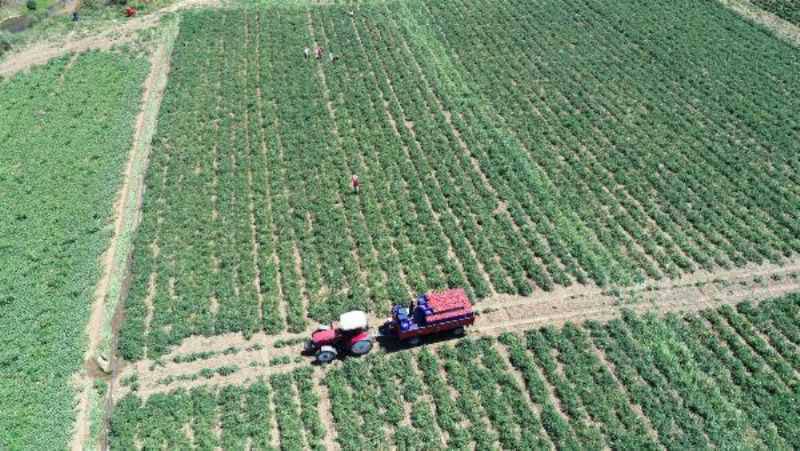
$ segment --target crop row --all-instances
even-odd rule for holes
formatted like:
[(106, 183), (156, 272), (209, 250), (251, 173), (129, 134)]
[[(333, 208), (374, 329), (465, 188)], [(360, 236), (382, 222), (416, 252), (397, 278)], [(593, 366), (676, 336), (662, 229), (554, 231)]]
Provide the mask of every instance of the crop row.
[[(420, 448), (469, 448), (540, 449), (551, 447), (574, 449), (624, 448), (635, 449), (722, 447), (795, 447), (798, 410), (793, 401), (798, 393), (798, 341), (791, 330), (777, 329), (772, 321), (787, 319), (797, 321), (800, 299), (794, 295), (755, 307), (745, 304), (682, 318), (676, 316), (660, 319), (630, 315), (606, 325), (590, 323), (583, 327), (568, 325), (560, 330), (550, 328), (501, 337), (498, 343), (490, 339), (468, 340), (433, 351), (350, 360), (326, 375), (340, 445), (345, 449), (366, 449), (386, 442), (390, 446)], [(409, 436), (417, 437), (415, 442), (406, 442)]]
[[(359, 308), (385, 313), (391, 303), (431, 289), (462, 286), (477, 300), (496, 293), (527, 294), (573, 283), (626, 283), (708, 269), (780, 260), (800, 250), (800, 191), (797, 105), (800, 68), (790, 48), (754, 30), (713, 2), (635, 0), (622, 5), (586, 0), (561, 0), (541, 5), (515, 0), (502, 0), (487, 8), (484, 0), (461, 0), (453, 2), (385, 2), (353, 8), (333, 5), (322, 8), (277, 7), (188, 14), (182, 24), (156, 138), (121, 347), (127, 360), (157, 355), (189, 335), (304, 329), (308, 318), (325, 321), (348, 309)], [(303, 58), (302, 49), (316, 42), (339, 57), (338, 62)], [(348, 190), (352, 173), (362, 180), (359, 195)], [(674, 42), (674, 34), (686, 35), (686, 42)]]
[[(788, 56), (772, 50), (780, 45), (766, 36), (746, 33), (746, 25), (713, 3), (690, 2), (692, 7), (684, 10), (684, 2), (664, 3), (641, 1), (611, 6), (590, 1), (551, 2), (530, 12), (534, 18), (516, 13), (528, 4), (509, 0), (490, 10), (491, 18), (469, 1), (444, 4), (433, 2), (419, 20), (428, 20), (439, 34), (418, 44), (420, 49), (437, 38), (455, 51), (445, 57), (461, 62), (474, 81), (469, 91), (483, 101), (455, 106), (468, 123), (492, 115), (515, 136), (534, 164), (532, 181), (547, 174), (566, 203), (609, 250), (623, 252), (601, 266), (612, 273), (615, 263), (642, 269), (651, 277), (687, 270), (774, 259), (798, 250), (796, 210), (790, 207), (797, 197), (796, 120), (790, 112), (797, 106), (784, 98), (796, 89), (797, 68), (786, 64)], [(692, 45), (670, 42), (675, 28), (684, 30), (703, 29), (706, 35), (686, 38)], [(509, 33), (479, 33), (487, 21), (500, 23)], [(674, 24), (664, 18), (676, 13), (672, 8), (681, 9), (689, 20)], [(776, 65), (765, 66), (748, 55), (759, 50)], [(487, 171), (502, 169), (499, 159), (486, 160)], [(486, 71), (487, 61), (505, 61), (493, 71)], [(709, 35), (716, 35), (713, 45), (697, 45)], [(631, 14), (631, 7), (646, 8), (648, 14)], [(514, 175), (524, 179), (527, 173), (517, 167)], [(709, 52), (727, 55), (719, 59), (706, 57)], [(752, 67), (744, 77), (740, 67), (748, 64)], [(675, 68), (692, 66), (689, 74)], [(595, 69), (601, 56), (603, 71)], [(533, 205), (547, 205), (544, 198)], [(758, 80), (771, 80), (767, 87)], [(419, 60), (434, 65), (430, 58)]]
[(112, 449), (199, 449), (203, 450), (224, 449), (245, 449), (262, 450), (279, 448), (285, 450), (322, 449), (321, 440), (327, 432), (320, 421), (317, 408), (319, 397), (311, 381), (312, 368), (304, 368), (290, 373), (273, 375), (267, 380), (262, 378), (246, 387), (232, 385), (214, 390), (202, 387), (190, 391), (180, 390), (166, 394), (155, 394), (143, 401), (133, 392), (116, 404), (110, 427), (109, 442)]
[[(246, 440), (259, 450), (269, 445), (273, 411), (282, 448), (320, 448), (330, 433), (343, 450), (380, 449), (647, 449), (754, 448), (789, 449), (798, 447), (800, 367), (800, 296), (796, 294), (754, 305), (746, 303), (685, 316), (626, 315), (607, 324), (593, 323), (535, 330), (493, 338), (468, 339), (431, 348), (353, 358), (325, 369), (321, 392), (309, 368), (270, 377), (270, 385), (260, 381), (247, 388), (227, 387), (214, 396), (203, 389), (151, 396), (144, 404), (134, 394), (118, 403), (112, 421), (112, 448), (137, 442), (143, 446), (237, 446)], [(327, 393), (330, 412), (321, 412), (319, 392)], [(333, 418), (333, 431), (326, 430), (319, 418)], [(214, 436), (215, 424), (222, 424), (222, 433)], [(206, 399), (207, 405), (193, 400)]]

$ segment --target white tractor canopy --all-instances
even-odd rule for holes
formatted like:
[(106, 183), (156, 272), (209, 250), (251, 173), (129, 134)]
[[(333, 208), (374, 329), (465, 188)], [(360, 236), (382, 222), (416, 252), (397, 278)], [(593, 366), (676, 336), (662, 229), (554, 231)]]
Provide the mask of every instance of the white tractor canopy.
[(339, 324), (339, 328), (344, 331), (349, 331), (361, 329), (366, 329), (368, 321), (366, 313), (362, 311), (352, 311), (340, 315)]

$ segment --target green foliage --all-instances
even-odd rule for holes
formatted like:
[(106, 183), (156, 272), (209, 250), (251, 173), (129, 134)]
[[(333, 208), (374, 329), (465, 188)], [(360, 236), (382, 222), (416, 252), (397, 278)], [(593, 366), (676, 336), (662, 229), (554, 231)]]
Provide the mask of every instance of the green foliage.
[(271, 358), (269, 364), (271, 366), (276, 366), (285, 365), (291, 363), (292, 359), (292, 357), (287, 355), (285, 356), (280, 356)]
[[(754, 305), (745, 304), (683, 316), (641, 316), (630, 313), (607, 324), (568, 325), (488, 338), (460, 340), (457, 344), (390, 353), (378, 353), (321, 369), (309, 367), (271, 376), (268, 384), (260, 381), (246, 388), (230, 386), (211, 393), (202, 388), (149, 397), (146, 403), (131, 395), (118, 403), (112, 418), (112, 449), (125, 449), (132, 439), (155, 440), (172, 449), (186, 436), (179, 424), (190, 417), (193, 437), (216, 437), (214, 424), (220, 424), (220, 443), (212, 440), (200, 448), (239, 449), (250, 438), (255, 449), (267, 449), (273, 411), (282, 449), (324, 449), (325, 438), (333, 433), (342, 450), (387, 449), (684, 449), (796, 449), (800, 444), (796, 431), (800, 424), (800, 377), (800, 293)], [(325, 430), (321, 417), (332, 415), (334, 431)], [(165, 413), (160, 410), (169, 400), (176, 412)], [(164, 422), (149, 420), (155, 414), (168, 415)], [(314, 371), (325, 371), (318, 383)], [(326, 393), (329, 399), (323, 404), (320, 393)]]
[(212, 351), (202, 351), (198, 352), (194, 352), (187, 354), (181, 354), (176, 356), (172, 359), (174, 363), (186, 363), (195, 361), (200, 360), (204, 360), (214, 356), (219, 353)]
[(275, 341), (274, 347), (279, 349), (284, 347), (297, 345), (306, 341), (308, 337), (301, 337), (303, 336), (295, 338), (287, 339), (280, 339)]
[(37, 8), (37, 4), (36, 0), (27, 0), (26, 4), (26, 8), (30, 11), (35, 11)]
[(125, 161), (132, 144), (134, 117), (141, 93), (141, 86), (148, 68), (146, 61), (126, 54), (89, 52), (79, 56), (67, 70), (69, 55), (0, 82), (0, 197), (4, 198), (0, 223), (0, 324), (0, 406), (0, 449), (62, 449), (68, 445), (74, 423), (73, 375), (82, 369), (86, 345), (85, 332), (96, 283), (100, 276), (99, 257), (107, 247), (110, 231), (108, 226)]
[[(188, 13), (182, 22), (153, 150), (120, 349), (127, 360), (141, 359), (145, 346), (156, 357), (187, 336), (304, 330), (308, 317), (324, 322), (353, 307), (385, 313), (390, 304), (431, 289), (462, 285), (477, 299), (495, 292), (525, 295), (571, 283), (624, 284), (679, 275), (686, 272), (779, 260), (800, 250), (799, 118), (800, 62), (792, 48), (756, 30), (716, 2), (635, 0), (621, 2), (496, 0), (412, 1), (366, 3), (351, 18), (349, 5), (283, 6)], [(302, 49), (317, 41), (340, 57), (337, 63), (302, 58)], [(149, 280), (156, 276), (153, 321), (148, 334), (144, 331)], [(350, 175), (359, 174), (361, 193), (350, 193)]]
[(795, 0), (750, 0), (753, 4), (790, 22), (796, 25), (800, 25), (800, 3)]

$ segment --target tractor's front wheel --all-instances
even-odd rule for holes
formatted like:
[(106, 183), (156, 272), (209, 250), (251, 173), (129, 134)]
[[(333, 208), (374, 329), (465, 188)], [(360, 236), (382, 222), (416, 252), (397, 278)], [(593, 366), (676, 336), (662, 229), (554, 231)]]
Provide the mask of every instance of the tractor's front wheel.
[(421, 343), (421, 339), (419, 336), (415, 336), (408, 339), (407, 342), (410, 346), (416, 346), (420, 344)]
[(328, 346), (322, 346), (316, 355), (316, 359), (318, 363), (325, 364), (329, 363), (337, 358), (338, 353), (334, 347)]
[(362, 355), (366, 354), (371, 350), (372, 346), (372, 342), (369, 338), (355, 342), (351, 347), (351, 353), (355, 355)]

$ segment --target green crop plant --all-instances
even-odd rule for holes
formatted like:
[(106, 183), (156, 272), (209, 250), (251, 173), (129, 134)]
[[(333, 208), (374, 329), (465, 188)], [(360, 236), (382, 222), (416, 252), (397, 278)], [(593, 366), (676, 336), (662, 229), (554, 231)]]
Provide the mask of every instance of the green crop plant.
[(108, 246), (111, 233), (108, 224), (132, 142), (136, 109), (129, 106), (138, 105), (148, 67), (146, 60), (124, 53), (87, 52), (76, 57), (64, 56), (0, 82), (0, 244), (0, 345), (0, 449), (63, 449), (69, 443), (75, 420), (75, 375), (82, 371), (87, 342), (85, 333), (96, 285), (101, 275), (99, 257)]
[[(350, 308), (386, 313), (391, 304), (432, 289), (463, 286), (476, 301), (496, 293), (527, 295), (575, 283), (623, 285), (705, 270), (779, 261), (800, 251), (798, 120), (800, 69), (795, 49), (756, 29), (717, 2), (630, 0), (611, 4), (594, 0), (561, 0), (542, 4), (513, 0), (367, 2), (352, 15), (350, 6), (279, 5), (187, 14), (182, 21), (153, 149), (120, 348), (125, 359), (156, 358), (187, 336), (305, 330), (309, 320), (328, 321)], [(303, 58), (302, 49), (316, 42), (340, 58), (335, 62)], [(348, 183), (353, 173), (362, 180), (359, 194), (352, 193)]]
[[(131, 443), (158, 443), (170, 447), (180, 446), (187, 436), (208, 438), (200, 448), (237, 448), (250, 441), (254, 449), (270, 449), (272, 430), (281, 449), (322, 449), (333, 439), (344, 450), (396, 448), (500, 449), (674, 449), (728, 447), (789, 449), (798, 447), (797, 431), (800, 408), (797, 403), (798, 342), (787, 324), (776, 326), (776, 321), (800, 319), (800, 295), (794, 294), (752, 306), (724, 307), (681, 316), (673, 314), (662, 317), (629, 313), (606, 324), (592, 322), (507, 333), (498, 338), (463, 339), (454, 344), (353, 358), (322, 369), (309, 366), (271, 375), (267, 384), (263, 380), (218, 388), (200, 388), (150, 396), (145, 401), (135, 392), (118, 402), (112, 418), (111, 449), (124, 449)], [(155, 415), (168, 415), (165, 421), (150, 421)]]

